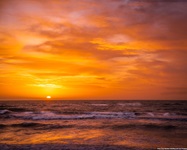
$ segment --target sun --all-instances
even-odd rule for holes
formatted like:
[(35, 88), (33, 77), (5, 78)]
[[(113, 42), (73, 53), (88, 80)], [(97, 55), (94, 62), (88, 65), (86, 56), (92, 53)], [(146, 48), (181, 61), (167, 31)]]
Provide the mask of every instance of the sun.
[(47, 99), (51, 99), (51, 96), (46, 96)]

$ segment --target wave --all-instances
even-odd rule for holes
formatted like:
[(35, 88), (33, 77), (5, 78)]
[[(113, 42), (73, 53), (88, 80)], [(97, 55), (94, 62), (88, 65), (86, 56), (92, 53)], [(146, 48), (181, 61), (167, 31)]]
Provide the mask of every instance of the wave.
[(10, 107), (8, 107), (5, 109), (0, 110), (0, 114), (3, 114), (9, 112), (21, 112), (32, 111), (24, 108)]
[(11, 127), (35, 127), (43, 125), (39, 123), (29, 122), (22, 122), (24, 123), (12, 124), (0, 124), (0, 128)]
[(112, 129), (119, 130), (123, 129), (136, 128), (149, 129), (153, 130), (151, 129), (162, 129), (166, 130), (175, 129), (178, 127), (173, 125), (169, 125), (155, 124), (125, 124), (123, 125), (114, 125), (113, 124)]
[(43, 125), (43, 124), (31, 122), (22, 122), (24, 123), (12, 124), (9, 126), (16, 127), (35, 127)]
[(3, 128), (3, 129), (8, 127), (15, 128), (19, 128), (17, 127), (22, 128), (30, 128), (43, 130), (47, 129), (51, 129), (66, 128), (71, 128), (75, 126), (73, 125), (67, 125), (51, 124), (37, 123), (35, 122), (21, 122), (23, 123), (11, 124), (6, 124), (8, 125), (4, 124), (0, 124), (0, 129)]
[(77, 125), (66, 124), (68, 125), (54, 124), (41, 123), (35, 122), (21, 122), (23, 123), (11, 124), (0, 124), (0, 129), (9, 128), (27, 128), (36, 130), (40, 130), (57, 129), (71, 128), (86, 129), (108, 129), (118, 130), (133, 129), (141, 129), (159, 130), (157, 129), (164, 130), (182, 129), (184, 128), (182, 127), (173, 125), (165, 124), (156, 124), (152, 123), (142, 124), (117, 124), (93, 126), (81, 125), (77, 124)]
[(108, 104), (90, 104), (93, 106), (108, 106)]
[(51, 112), (47, 111), (43, 111), (39, 113), (29, 112), (22, 113), (16, 114), (14, 114), (14, 117), (19, 118), (27, 119), (38, 120), (68, 120), (85, 119), (104, 119), (121, 118), (134, 118), (135, 116), (136, 115), (132, 112), (91, 112), (80, 114), (69, 115), (65, 114), (58, 114)]
[(163, 117), (161, 118), (166, 117), (174, 117), (187, 116), (185, 115), (178, 114), (176, 113), (162, 112), (135, 112), (136, 117), (137, 116), (146, 117), (152, 118), (157, 117)]
[[(157, 118), (159, 117), (162, 118), (166, 118), (164, 117), (168, 118), (167, 117), (173, 118), (171, 117), (177, 118), (175, 117), (180, 117), (182, 116), (175, 113), (163, 112), (162, 113), (158, 112), (147, 112), (146, 114), (145, 112), (144, 116), (152, 117), (155, 118), (153, 117)], [(143, 116), (143, 115), (142, 115), (142, 116)]]
[(134, 124), (117, 124), (99, 125), (94, 126), (92, 125), (90, 126), (82, 124), (68, 124), (64, 125), (60, 124), (50, 124), (46, 123), (30, 122), (20, 122), (22, 123), (12, 124), (0, 124), (0, 129), (11, 128), (27, 128), (35, 130), (40, 130), (57, 129), (71, 128), (84, 129), (110, 129), (117, 130), (134, 129), (142, 129), (158, 130), (156, 129), (165, 130), (182, 129), (184, 129), (184, 127), (180, 126), (176, 125), (178, 126), (167, 124), (150, 123), (140, 124), (142, 123)]
[(0, 124), (0, 129), (5, 128), (7, 126), (4, 124)]
[(163, 112), (164, 113), (154, 112), (138, 112), (140, 113), (135, 113), (139, 119), (147, 119), (152, 120), (150, 119), (155, 120), (164, 120), (168, 121), (166, 120), (171, 121), (187, 121), (187, 116), (185, 115), (179, 115), (175, 113)]
[(0, 149), (3, 150), (26, 150), (30, 149), (35, 150), (52, 150), (50, 149), (59, 150), (138, 150), (145, 150), (144, 148), (140, 148), (127, 146), (119, 145), (114, 145), (106, 144), (108, 145), (102, 144), (103, 145), (87, 144), (77, 144), (71, 143), (71, 144), (53, 143), (45, 143), (41, 144), (0, 144)]
[(118, 103), (118, 105), (123, 106), (142, 106), (142, 104), (138, 102), (129, 103), (131, 102), (127, 103)]
[(12, 112), (10, 110), (4, 109), (5, 110), (0, 110), (0, 115), (6, 114), (10, 114)]
[(90, 114), (96, 117), (97, 118), (132, 118), (136, 117), (134, 112), (91, 112)]
[(13, 112), (7, 109), (3, 109), (5, 110), (0, 110), (0, 118), (14, 118), (36, 120), (69, 120), (88, 119), (151, 119), (170, 120), (176, 120), (183, 121), (187, 120), (187, 116), (175, 113), (165, 112), (106, 112), (108, 111), (100, 112), (77, 112), (71, 111), (66, 112), (50, 111), (40, 111), (32, 112), (34, 111), (18, 112)]
[(30, 111), (27, 109), (23, 108), (11, 107), (7, 109), (14, 112), (21, 112)]

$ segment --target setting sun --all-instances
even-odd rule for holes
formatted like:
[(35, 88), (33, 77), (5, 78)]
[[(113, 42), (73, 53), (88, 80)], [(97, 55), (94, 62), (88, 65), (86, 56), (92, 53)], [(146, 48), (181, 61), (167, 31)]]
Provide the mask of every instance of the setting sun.
[(187, 0), (0, 0), (0, 150), (23, 149), (54, 149), (85, 150), (102, 149), (129, 150), (166, 149), (187, 149), (187, 40)]
[(47, 99), (51, 99), (51, 96), (46, 96)]

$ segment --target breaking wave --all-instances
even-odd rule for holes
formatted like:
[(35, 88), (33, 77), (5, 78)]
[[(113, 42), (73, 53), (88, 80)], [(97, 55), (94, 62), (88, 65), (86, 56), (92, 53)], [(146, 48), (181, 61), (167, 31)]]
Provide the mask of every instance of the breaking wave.
[(162, 129), (166, 130), (178, 128), (176, 126), (172, 125), (168, 125), (154, 124), (126, 124), (124, 125), (114, 125), (113, 124), (112, 129), (119, 130), (123, 129), (136, 128), (142, 128), (143, 129), (144, 128), (153, 130), (151, 129)]
[(93, 112), (78, 112), (80, 113), (72, 112), (65, 112), (59, 113), (55, 111), (39, 111), (33, 112), (35, 111), (18, 112), (14, 112), (8, 109), (3, 109), (5, 110), (0, 110), (0, 118), (14, 118), (30, 120), (70, 120), (89, 119), (152, 119), (167, 120), (171, 120), (186, 121), (187, 119), (186, 115), (176, 114), (178, 113), (162, 112), (164, 113), (160, 112), (106, 112), (108, 111), (100, 112), (95, 111)]
[(104, 106), (106, 106), (104, 107), (108, 106), (108, 104), (90, 104), (93, 106), (102, 106), (100, 107)]
[(6, 114), (10, 114), (12, 112), (10, 110), (4, 109), (5, 110), (0, 110), (0, 115)]
[(27, 119), (38, 120), (68, 120), (85, 119), (104, 119), (121, 118), (134, 118), (135, 116), (136, 115), (132, 112), (90, 112), (82, 114), (71, 115), (63, 114), (58, 114), (51, 112), (47, 111), (43, 111), (39, 113), (29, 112), (14, 114), (14, 117), (19, 118)]
[(131, 102), (127, 103), (118, 103), (118, 105), (123, 106), (142, 106), (142, 104), (138, 102), (129, 103)]
[(73, 125), (66, 125), (50, 124), (39, 123), (33, 122), (24, 122), (15, 124), (10, 124), (4, 125), (6, 124), (0, 124), (0, 129), (3, 128), (11, 127), (14, 128), (19, 128), (17, 127), (22, 128), (26, 128), (41, 129), (39, 130), (44, 129), (51, 129), (66, 128), (71, 128), (75, 126)]

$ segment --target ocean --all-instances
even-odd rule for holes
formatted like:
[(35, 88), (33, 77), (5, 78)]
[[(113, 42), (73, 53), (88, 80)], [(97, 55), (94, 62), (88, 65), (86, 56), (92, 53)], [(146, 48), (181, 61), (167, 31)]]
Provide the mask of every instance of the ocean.
[(147, 101), (124, 101), (120, 100), (86, 101), (30, 101), (0, 101), (0, 150), (7, 150), (11, 149), (20, 150), (27, 150), (31, 149), (38, 150), (100, 150), (146, 150), (164, 148), (187, 148), (187, 101)]

